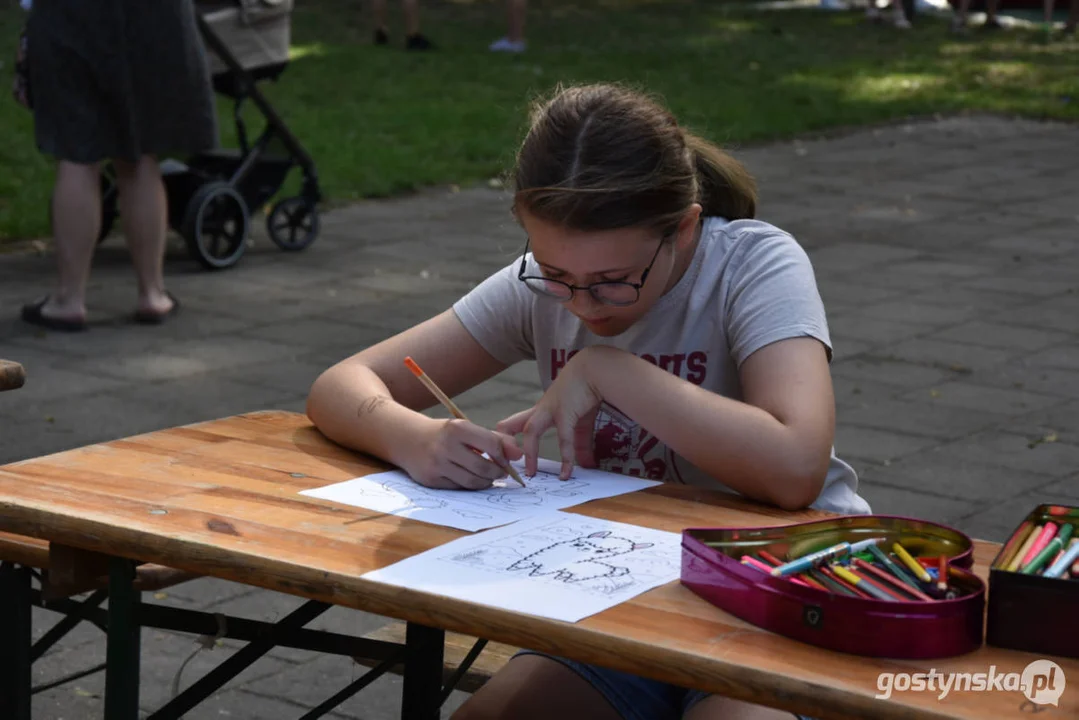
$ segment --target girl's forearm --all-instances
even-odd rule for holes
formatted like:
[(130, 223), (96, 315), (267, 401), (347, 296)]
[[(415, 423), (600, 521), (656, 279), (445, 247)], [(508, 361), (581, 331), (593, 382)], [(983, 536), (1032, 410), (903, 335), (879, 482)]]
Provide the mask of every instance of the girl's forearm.
[(415, 439), (426, 426), (438, 422), (395, 401), (386, 385), (373, 370), (359, 364), (336, 366), (325, 372), (314, 383), (308, 396), (306, 411), (309, 418), (325, 436), (341, 445), (363, 452), (398, 466), (415, 445)]
[(586, 377), (603, 399), (629, 417), (683, 458), (728, 487), (744, 495), (788, 509), (803, 509), (816, 499), (826, 474), (830, 453), (808, 449), (799, 440), (794, 430), (763, 409), (716, 394), (684, 380), (632, 354), (611, 348), (597, 347), (584, 355)]

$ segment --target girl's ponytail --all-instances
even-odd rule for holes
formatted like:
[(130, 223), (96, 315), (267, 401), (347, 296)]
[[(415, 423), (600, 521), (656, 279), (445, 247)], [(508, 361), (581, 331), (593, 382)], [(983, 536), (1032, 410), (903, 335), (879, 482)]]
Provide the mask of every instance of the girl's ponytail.
[(692, 156), (699, 184), (699, 199), (703, 216), (719, 216), (730, 220), (754, 218), (757, 204), (757, 190), (755, 181), (743, 164), (715, 145), (683, 129), (686, 145)]

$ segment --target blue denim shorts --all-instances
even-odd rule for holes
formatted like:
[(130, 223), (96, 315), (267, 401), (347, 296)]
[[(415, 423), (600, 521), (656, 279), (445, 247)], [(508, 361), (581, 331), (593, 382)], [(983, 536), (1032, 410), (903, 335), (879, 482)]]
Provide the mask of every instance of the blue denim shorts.
[[(554, 660), (574, 671), (601, 693), (623, 720), (681, 720), (685, 713), (698, 702), (708, 697), (710, 693), (682, 688), (669, 684), (593, 665), (581, 663), (564, 658), (530, 650), (521, 650), (516, 655), (537, 655)], [(791, 714), (798, 720), (814, 720), (804, 716)]]

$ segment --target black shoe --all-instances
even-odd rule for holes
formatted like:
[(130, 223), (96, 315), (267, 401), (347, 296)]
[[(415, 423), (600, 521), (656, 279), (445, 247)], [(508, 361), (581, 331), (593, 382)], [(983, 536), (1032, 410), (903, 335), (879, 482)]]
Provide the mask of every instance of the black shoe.
[(71, 320), (46, 316), (42, 311), (49, 298), (47, 297), (37, 302), (25, 305), (21, 309), (21, 318), (25, 322), (49, 329), (66, 332), (80, 332), (88, 329), (85, 320)]
[(434, 49), (434, 45), (431, 41), (421, 34), (417, 33), (406, 38), (406, 50), (425, 50)]
[(389, 40), (387, 32), (383, 29), (380, 28), (375, 30), (374, 37), (374, 43), (377, 45), (387, 45)]

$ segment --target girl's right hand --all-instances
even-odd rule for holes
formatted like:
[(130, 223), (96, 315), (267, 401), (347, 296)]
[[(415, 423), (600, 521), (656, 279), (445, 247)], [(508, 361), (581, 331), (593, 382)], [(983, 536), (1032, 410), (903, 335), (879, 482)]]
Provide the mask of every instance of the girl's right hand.
[(506, 471), (493, 462), (482, 457), (483, 452), (503, 465), (524, 455), (514, 437), (486, 429), (465, 420), (449, 419), (430, 424), (417, 438), (417, 451), (403, 468), (419, 484), (433, 488), (478, 490), (490, 487), (494, 481), (507, 476)]

